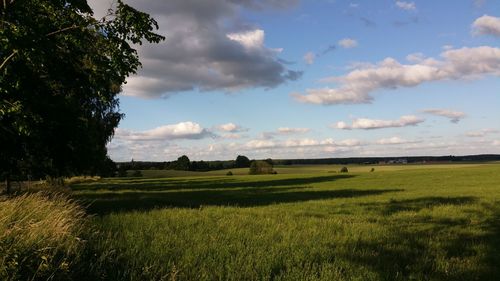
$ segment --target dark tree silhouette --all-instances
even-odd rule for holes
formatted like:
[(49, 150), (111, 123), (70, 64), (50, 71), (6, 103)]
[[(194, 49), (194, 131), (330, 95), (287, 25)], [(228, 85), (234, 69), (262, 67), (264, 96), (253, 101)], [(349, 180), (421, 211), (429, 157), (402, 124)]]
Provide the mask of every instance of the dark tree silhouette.
[(144, 41), (159, 43), (164, 38), (152, 31), (158, 28), (157, 22), (147, 14), (140, 12), (118, 0), (108, 16), (101, 20), (95, 19), (86, 0), (61, 0), (57, 1), (35, 0), (4, 1), (0, 8), (0, 115), (0, 176), (7, 181), (7, 188), (12, 177), (20, 178), (29, 175), (41, 177), (48, 175), (55, 177), (76, 174), (96, 174), (107, 158), (106, 146), (123, 115), (119, 111), (119, 103), (117, 96), (128, 75), (135, 73), (140, 64), (137, 53), (130, 44), (140, 44)]

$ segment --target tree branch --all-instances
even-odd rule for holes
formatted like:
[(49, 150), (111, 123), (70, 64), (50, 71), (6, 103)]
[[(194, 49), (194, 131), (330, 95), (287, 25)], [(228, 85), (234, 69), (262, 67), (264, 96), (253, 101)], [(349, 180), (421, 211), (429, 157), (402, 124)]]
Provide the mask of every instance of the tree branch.
[(52, 36), (66, 31), (78, 28), (80, 27), (74, 25), (69, 27), (68, 27), (60, 29), (61, 30), (54, 31), (47, 34), (46, 33), (46, 37)]
[(8, 61), (18, 53), (18, 52), (19, 51), (15, 50), (11, 53), (13, 54), (11, 54), (5, 59), (4, 60), (0, 66), (0, 70), (5, 66)]

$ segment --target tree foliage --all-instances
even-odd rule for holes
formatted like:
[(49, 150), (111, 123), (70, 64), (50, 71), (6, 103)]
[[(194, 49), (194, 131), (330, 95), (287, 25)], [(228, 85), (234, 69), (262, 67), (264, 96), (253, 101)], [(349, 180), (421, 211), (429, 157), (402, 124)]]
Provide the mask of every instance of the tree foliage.
[(250, 175), (265, 174), (272, 174), (274, 173), (273, 166), (274, 165), (270, 164), (266, 161), (254, 160), (256, 161), (252, 161), (250, 165), (249, 172)]
[(0, 158), (0, 170), (4, 178), (22, 175), (42, 176), (46, 175), (59, 176), (85, 173), (94, 175), (107, 156), (106, 146), (123, 115), (119, 111), (119, 103), (117, 96), (126, 78), (140, 67), (138, 55), (132, 44), (140, 44), (144, 41), (157, 43), (165, 38), (153, 32), (158, 26), (155, 20), (118, 0), (115, 7), (105, 18), (98, 20), (93, 17), (91, 9), (85, 0), (5, 0), (0, 6)]
[(242, 155), (238, 155), (235, 161), (235, 167), (238, 168), (246, 168), (250, 166), (250, 161), (248, 157)]

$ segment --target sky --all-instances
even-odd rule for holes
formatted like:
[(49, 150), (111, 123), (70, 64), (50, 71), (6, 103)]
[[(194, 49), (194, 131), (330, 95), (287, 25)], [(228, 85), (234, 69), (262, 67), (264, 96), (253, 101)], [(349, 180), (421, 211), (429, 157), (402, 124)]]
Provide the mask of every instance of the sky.
[[(457, 155), (500, 153), (500, 0), (441, 0), (437, 1), (349, 0), (124, 0), (127, 4), (152, 15), (160, 26), (158, 32), (167, 38), (159, 44), (144, 44), (136, 47), (143, 66), (136, 75), (129, 77), (119, 96), (121, 110), (125, 115), (108, 146), (109, 156), (116, 161), (172, 161), (185, 154), (192, 160), (228, 160), (242, 154), (252, 159), (272, 158), (279, 159), (386, 156)], [(111, 4), (106, 0), (89, 0), (97, 18), (102, 17)]]

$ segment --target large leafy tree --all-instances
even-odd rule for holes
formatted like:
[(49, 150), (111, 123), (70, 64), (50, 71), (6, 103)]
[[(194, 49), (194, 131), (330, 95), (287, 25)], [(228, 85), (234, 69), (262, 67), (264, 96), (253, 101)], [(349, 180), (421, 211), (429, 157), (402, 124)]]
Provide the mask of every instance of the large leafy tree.
[(157, 43), (165, 38), (153, 31), (158, 28), (157, 22), (147, 14), (140, 12), (118, 0), (107, 16), (96, 20), (86, 0), (3, 0), (0, 6), (0, 176), (7, 180), (13, 177), (40, 176), (46, 175), (59, 176), (97, 172), (106, 161), (106, 146), (123, 115), (119, 111), (119, 102), (117, 96), (126, 78), (141, 66), (134, 45), (145, 41)]

